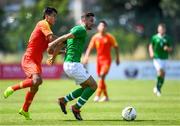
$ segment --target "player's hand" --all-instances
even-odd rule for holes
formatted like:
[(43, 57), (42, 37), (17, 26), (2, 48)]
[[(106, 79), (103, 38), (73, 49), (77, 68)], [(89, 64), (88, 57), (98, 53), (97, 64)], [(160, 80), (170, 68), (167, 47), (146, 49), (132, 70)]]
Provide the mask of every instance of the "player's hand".
[(55, 57), (49, 57), (51, 58), (47, 59), (46, 64), (48, 65), (52, 65), (55, 61)]
[(166, 51), (168, 51), (169, 47), (168, 46), (164, 46), (163, 50), (164, 49)]
[(116, 65), (118, 66), (120, 63), (120, 61), (118, 57), (116, 60)]
[(66, 49), (62, 50), (61, 51), (60, 49), (59, 54), (65, 54), (66, 53)]

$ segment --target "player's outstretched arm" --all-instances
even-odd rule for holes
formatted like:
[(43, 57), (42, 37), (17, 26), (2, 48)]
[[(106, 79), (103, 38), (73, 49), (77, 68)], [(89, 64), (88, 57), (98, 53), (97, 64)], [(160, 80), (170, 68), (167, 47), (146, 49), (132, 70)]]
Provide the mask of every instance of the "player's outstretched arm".
[(47, 52), (50, 54), (52, 54), (50, 58), (48, 59), (46, 63), (49, 65), (52, 65), (54, 62), (56, 57), (60, 52), (60, 51), (64, 46), (64, 41), (68, 40), (66, 39), (74, 38), (74, 35), (71, 33), (67, 33), (69, 34), (66, 34), (58, 38), (52, 42), (48, 44), (48, 47)]

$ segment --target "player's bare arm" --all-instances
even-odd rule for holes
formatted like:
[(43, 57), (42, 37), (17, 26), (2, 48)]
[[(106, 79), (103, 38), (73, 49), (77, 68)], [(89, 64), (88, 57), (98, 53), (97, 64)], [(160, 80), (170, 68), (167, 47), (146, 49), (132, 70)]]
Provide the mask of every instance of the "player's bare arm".
[(49, 65), (52, 65), (53, 64), (55, 60), (57, 55), (62, 53), (62, 50), (60, 49), (64, 48), (64, 44), (65, 46), (64, 41), (66, 41), (68, 39), (74, 38), (74, 35), (70, 33), (69, 33), (67, 34), (66, 34), (58, 38), (57, 39), (50, 43), (49, 43), (48, 47), (49, 46), (47, 50), (48, 53), (52, 55), (51, 56), (47, 61), (46, 63)]
[(85, 56), (83, 62), (83, 64), (87, 64), (88, 63), (88, 59), (91, 52), (93, 48), (92, 47), (88, 47), (86, 51)]
[(148, 47), (150, 57), (153, 58), (154, 56), (152, 44), (149, 44), (149, 49)]
[(119, 47), (117, 45), (115, 48), (114, 46), (116, 57), (116, 63), (118, 66), (120, 62), (119, 55)]
[(166, 45), (165, 47), (164, 45), (164, 50), (168, 52), (172, 52), (173, 49), (171, 49), (173, 48)]

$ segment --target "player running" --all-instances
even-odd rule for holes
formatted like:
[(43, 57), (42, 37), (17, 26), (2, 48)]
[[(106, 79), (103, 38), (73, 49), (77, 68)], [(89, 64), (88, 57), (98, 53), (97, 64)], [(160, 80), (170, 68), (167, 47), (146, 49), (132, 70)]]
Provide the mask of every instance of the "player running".
[(65, 72), (68, 76), (76, 81), (76, 84), (81, 86), (81, 87), (73, 91), (67, 95), (58, 99), (58, 102), (60, 106), (63, 113), (67, 115), (66, 107), (67, 103), (79, 97), (78, 101), (72, 106), (71, 105), (71, 109), (74, 115), (77, 120), (82, 120), (82, 118), (80, 114), (80, 110), (85, 103), (87, 102), (90, 97), (95, 91), (97, 87), (97, 85), (94, 79), (93, 78), (86, 70), (80, 62), (81, 56), (84, 48), (86, 36), (87, 36), (87, 30), (91, 30), (92, 27), (94, 23), (94, 14), (89, 12), (90, 13), (86, 13), (81, 16), (81, 24), (74, 27), (70, 30), (70, 33), (64, 35), (56, 39), (56, 40), (49, 44), (49, 50), (54, 49), (54, 58), (57, 54), (56, 50), (59, 50), (58, 46), (62, 44), (63, 42), (67, 40), (67, 44), (65, 57), (63, 67)]
[(41, 64), (43, 56), (44, 51), (46, 51), (48, 44), (49, 43), (54, 40), (55, 40), (56, 37), (53, 33), (50, 28), (50, 26), (55, 24), (57, 14), (57, 10), (54, 8), (48, 7), (46, 8), (45, 8), (43, 17), (44, 19), (38, 22), (35, 27), (30, 37), (26, 51), (23, 56), (21, 64), (23, 69), (25, 73), (27, 78), (23, 81), (15, 85), (8, 87), (4, 92), (4, 98), (8, 98), (11, 95), (16, 91), (21, 89), (29, 87), (30, 89), (26, 94), (24, 105), (22, 107), (19, 111), (19, 114), (23, 115), (27, 120), (32, 120), (28, 111), (31, 104), (36, 93), (37, 93), (40, 84), (41, 86), (42, 82), (42, 78), (41, 75), (42, 71), (41, 68)]
[[(89, 56), (92, 49), (95, 48), (97, 52), (97, 64), (96, 69), (97, 67), (97, 73), (99, 77), (98, 87), (96, 95), (94, 99), (95, 102), (101, 101), (99, 102), (108, 101), (109, 101), (109, 98), (107, 92), (107, 88), (105, 83), (105, 79), (107, 75), (110, 68), (111, 62), (111, 50), (112, 46), (115, 50), (116, 58), (116, 64), (119, 65), (119, 48), (115, 38), (111, 34), (107, 32), (107, 23), (104, 21), (100, 21), (98, 27), (97, 26), (98, 33), (95, 34), (92, 38), (88, 47), (85, 56), (84, 61), (85, 65), (88, 61)], [(103, 95), (105, 96), (100, 99), (100, 97), (101, 93), (105, 94)]]
[(149, 46), (149, 54), (152, 59), (153, 57), (153, 62), (156, 70), (157, 72), (157, 80), (156, 85), (153, 90), (153, 91), (157, 96), (161, 96), (161, 89), (163, 85), (165, 77), (165, 70), (166, 64), (168, 57), (168, 52), (169, 54), (172, 50), (171, 41), (169, 37), (169, 36), (166, 35), (166, 28), (165, 24), (159, 24), (157, 28), (157, 31), (158, 33), (152, 37), (151, 42)]

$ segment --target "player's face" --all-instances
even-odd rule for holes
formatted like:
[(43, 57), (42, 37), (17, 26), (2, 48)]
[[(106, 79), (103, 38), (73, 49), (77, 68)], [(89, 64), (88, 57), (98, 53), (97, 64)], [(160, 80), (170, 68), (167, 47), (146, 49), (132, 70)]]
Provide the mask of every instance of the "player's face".
[(97, 28), (98, 31), (101, 32), (105, 32), (106, 31), (106, 27), (104, 23), (99, 23), (99, 24)]
[(157, 28), (158, 33), (162, 34), (161, 35), (165, 34), (166, 30), (163, 26), (158, 26), (158, 30)]
[(91, 30), (94, 25), (94, 17), (92, 16), (88, 17), (90, 18), (85, 19), (85, 22), (87, 30)]
[(54, 11), (52, 14), (46, 16), (46, 20), (52, 25), (54, 25), (56, 21), (57, 15)]

